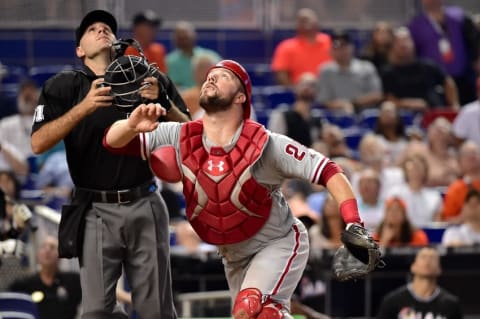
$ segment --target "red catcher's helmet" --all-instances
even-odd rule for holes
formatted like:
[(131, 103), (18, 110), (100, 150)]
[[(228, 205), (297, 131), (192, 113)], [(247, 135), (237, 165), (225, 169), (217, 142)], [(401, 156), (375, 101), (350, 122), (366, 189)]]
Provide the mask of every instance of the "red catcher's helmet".
[(246, 100), (243, 105), (244, 109), (244, 119), (250, 118), (251, 106), (251, 97), (252, 87), (250, 78), (246, 70), (238, 62), (231, 60), (223, 60), (219, 62), (208, 71), (207, 74), (214, 68), (224, 68), (229, 70), (235, 74), (242, 84), (246, 95)]

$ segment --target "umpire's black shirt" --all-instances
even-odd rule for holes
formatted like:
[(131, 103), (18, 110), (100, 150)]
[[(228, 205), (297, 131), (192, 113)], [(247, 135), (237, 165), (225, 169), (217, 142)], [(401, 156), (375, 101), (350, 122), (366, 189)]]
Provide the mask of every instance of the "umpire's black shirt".
[[(112, 106), (99, 108), (84, 118), (64, 139), (69, 170), (73, 181), (76, 187), (103, 190), (127, 189), (145, 183), (153, 177), (147, 162), (136, 156), (125, 156), (112, 154), (103, 147), (102, 142), (105, 130), (117, 120), (126, 118), (126, 114)], [(91, 87), (91, 82), (102, 76), (97, 76), (85, 66), (85, 71), (68, 71), (62, 72), (49, 79), (45, 84), (42, 90), (38, 105), (35, 111), (32, 132), (36, 131), (43, 125), (63, 115), (84, 99)], [(171, 100), (182, 110), (186, 109), (183, 101), (172, 82), (166, 77), (162, 77), (158, 80), (163, 83)]]

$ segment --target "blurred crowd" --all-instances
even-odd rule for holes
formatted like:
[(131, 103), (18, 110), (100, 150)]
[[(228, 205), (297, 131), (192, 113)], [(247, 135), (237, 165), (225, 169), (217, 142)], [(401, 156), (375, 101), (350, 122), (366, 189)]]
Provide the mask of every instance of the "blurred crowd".
[[(285, 134), (307, 146), (312, 147), (333, 159), (342, 167), (354, 187), (362, 220), (382, 247), (442, 245), (447, 246), (468, 246), (480, 244), (480, 103), (478, 99), (480, 88), (480, 28), (462, 8), (445, 6), (441, 0), (422, 0), (422, 11), (404, 26), (392, 26), (386, 21), (379, 21), (373, 29), (369, 41), (360, 48), (349, 33), (343, 30), (335, 30), (331, 34), (322, 32), (318, 13), (306, 7), (297, 12), (296, 35), (279, 43), (272, 55), (271, 70), (277, 84), (293, 94), (294, 103), (280, 103), (272, 109), (265, 124), (271, 131)], [(62, 300), (64, 306), (78, 307), (78, 277), (67, 272), (57, 276), (59, 258), (51, 251), (56, 249), (56, 233), (60, 207), (68, 202), (73, 185), (68, 172), (64, 147), (62, 143), (46, 154), (34, 156), (30, 147), (30, 133), (42, 84), (29, 79), (22, 79), (13, 102), (4, 97), (0, 97), (0, 207), (0, 258), (25, 254), (24, 242), (31, 243), (25, 233), (37, 232), (43, 240), (36, 249), (40, 272), (30, 279), (15, 283), (9, 288), (21, 291), (48, 291), (38, 299), (40, 304), (50, 298)], [(179, 21), (172, 32), (175, 48), (168, 53), (163, 45), (154, 40), (162, 21), (152, 10), (136, 14), (132, 22), (132, 36), (139, 41), (149, 61), (168, 74), (181, 91), (193, 119), (201, 117), (203, 112), (198, 101), (201, 84), (208, 69), (221, 59), (219, 53), (197, 45), (195, 27), (188, 21)], [(340, 234), (345, 229), (337, 204), (322, 187), (291, 179), (282, 186), (293, 213), (309, 227), (312, 253), (341, 246)], [(213, 247), (201, 242), (184, 218), (180, 186), (159, 182), (170, 211), (173, 252), (193, 254), (212, 251)], [(326, 291), (321, 283), (302, 280), (299, 297)], [(350, 143), (349, 132), (356, 128), (362, 128), (357, 143)], [(441, 240), (433, 239), (430, 232), (433, 228), (442, 230)], [(133, 49), (127, 54), (140, 54)], [(353, 119), (349, 123), (337, 119)]]

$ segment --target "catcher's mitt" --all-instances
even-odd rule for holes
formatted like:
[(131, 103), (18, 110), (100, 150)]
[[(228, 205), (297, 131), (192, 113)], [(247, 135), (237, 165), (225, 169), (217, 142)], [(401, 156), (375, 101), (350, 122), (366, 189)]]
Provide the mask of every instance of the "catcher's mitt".
[(363, 278), (377, 267), (383, 267), (384, 263), (381, 259), (381, 255), (378, 245), (368, 233), (366, 229), (359, 225), (355, 224), (350, 224), (342, 234), (341, 239), (344, 245), (338, 249), (333, 258), (333, 269), (335, 277), (340, 281), (344, 281), (352, 279)]

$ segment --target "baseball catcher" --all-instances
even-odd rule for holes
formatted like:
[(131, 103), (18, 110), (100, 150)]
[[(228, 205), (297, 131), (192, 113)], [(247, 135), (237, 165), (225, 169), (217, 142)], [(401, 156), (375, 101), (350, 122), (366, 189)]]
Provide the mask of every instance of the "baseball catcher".
[(337, 250), (334, 256), (332, 265), (335, 278), (340, 281), (345, 281), (353, 279), (363, 278), (377, 267), (383, 267), (385, 263), (381, 259), (381, 255), (378, 245), (368, 233), (366, 229), (361, 225), (352, 223), (348, 225), (341, 235), (341, 239), (344, 245)]

